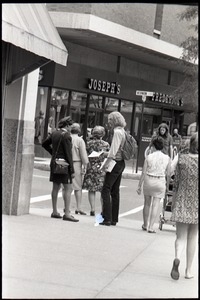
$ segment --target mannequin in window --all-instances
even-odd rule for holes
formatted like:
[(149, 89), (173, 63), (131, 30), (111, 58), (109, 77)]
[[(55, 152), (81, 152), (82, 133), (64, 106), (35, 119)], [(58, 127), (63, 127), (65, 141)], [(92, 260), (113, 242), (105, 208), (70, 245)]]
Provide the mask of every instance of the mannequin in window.
[(35, 144), (41, 144), (42, 142), (42, 141), (44, 134), (44, 125), (45, 121), (44, 116), (44, 112), (40, 110), (39, 114), (40, 115), (35, 118)]

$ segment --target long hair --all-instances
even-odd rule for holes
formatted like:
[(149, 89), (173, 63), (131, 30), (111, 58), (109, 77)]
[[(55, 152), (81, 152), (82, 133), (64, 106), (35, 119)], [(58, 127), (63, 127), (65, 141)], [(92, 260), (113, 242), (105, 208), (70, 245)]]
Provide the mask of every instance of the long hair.
[[(167, 137), (169, 133), (169, 128), (167, 124), (165, 123), (161, 123), (158, 127), (157, 131), (157, 135), (158, 135), (164, 138), (168, 138)], [(160, 128), (162, 127), (166, 129), (166, 131), (163, 136), (162, 134), (161, 136), (160, 132)]]
[(108, 121), (109, 119), (112, 120), (114, 127), (120, 126), (124, 128), (126, 126), (126, 122), (123, 116), (120, 112), (116, 111), (113, 112), (108, 115)]

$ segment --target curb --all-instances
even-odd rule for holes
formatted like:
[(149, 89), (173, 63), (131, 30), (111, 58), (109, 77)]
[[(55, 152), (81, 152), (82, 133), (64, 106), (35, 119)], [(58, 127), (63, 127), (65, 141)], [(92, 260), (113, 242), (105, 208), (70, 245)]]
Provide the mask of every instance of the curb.
[[(139, 180), (140, 178), (140, 174), (138, 173), (129, 173), (125, 171), (125, 172), (122, 173), (122, 178), (124, 179), (128, 179)], [(35, 161), (34, 162), (34, 168), (37, 169), (44, 171), (50, 171), (50, 167), (48, 163), (39, 163)]]

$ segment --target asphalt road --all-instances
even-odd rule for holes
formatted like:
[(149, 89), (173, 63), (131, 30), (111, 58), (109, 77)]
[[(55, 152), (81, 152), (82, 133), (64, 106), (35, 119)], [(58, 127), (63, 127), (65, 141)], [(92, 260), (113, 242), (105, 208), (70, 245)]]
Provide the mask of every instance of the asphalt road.
[[(120, 218), (125, 218), (133, 220), (141, 220), (141, 225), (142, 223), (143, 196), (144, 195), (138, 195), (136, 191), (138, 183), (138, 180), (128, 179), (122, 179), (120, 189)], [(49, 172), (37, 169), (34, 169), (33, 179), (32, 183), (31, 202), (31, 208), (51, 209), (51, 194), (52, 184), (49, 180)], [(89, 216), (90, 208), (88, 198), (88, 194), (86, 190), (83, 190), (82, 203), (82, 210), (86, 212)], [(98, 191), (96, 194), (96, 214), (101, 213), (100, 194)], [(58, 210), (62, 215), (63, 207), (63, 201), (61, 191), (58, 198)], [(71, 205), (71, 212), (73, 215), (76, 208), (76, 204), (74, 194), (72, 194)], [(157, 224), (159, 221), (159, 215), (162, 211), (163, 205), (161, 201), (160, 206), (157, 218)], [(170, 217), (170, 213), (165, 212), (165, 217)], [(158, 225), (155, 225), (156, 229), (158, 228)]]

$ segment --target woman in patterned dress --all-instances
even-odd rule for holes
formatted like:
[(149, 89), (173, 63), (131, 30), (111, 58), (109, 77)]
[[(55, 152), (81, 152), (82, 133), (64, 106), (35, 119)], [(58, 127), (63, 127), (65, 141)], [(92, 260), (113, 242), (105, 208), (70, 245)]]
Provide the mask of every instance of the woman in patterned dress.
[(105, 131), (104, 127), (100, 126), (95, 126), (92, 131), (92, 140), (88, 141), (86, 147), (87, 152), (88, 156), (94, 151), (99, 152), (103, 151), (101, 155), (97, 157), (89, 157), (89, 164), (86, 173), (84, 177), (83, 185), (83, 189), (89, 190), (88, 191), (88, 198), (91, 208), (90, 214), (91, 216), (95, 216), (95, 200), (96, 192), (99, 191), (100, 193), (103, 185), (105, 173), (101, 170), (100, 169), (102, 163), (107, 155), (108, 152), (110, 148), (110, 146), (108, 142), (102, 140), (103, 135), (104, 137)]
[(190, 139), (189, 153), (180, 153), (179, 156), (175, 172), (174, 185), (173, 190), (173, 194), (172, 211), (171, 220), (176, 222), (176, 229), (175, 252), (175, 258), (173, 262), (173, 266), (171, 272), (171, 277), (175, 280), (179, 280), (179, 273), (178, 266), (179, 268), (181, 254), (186, 243), (186, 263), (185, 278), (189, 279), (194, 277), (191, 273), (191, 269), (194, 256), (196, 248), (198, 231), (198, 133), (196, 132)]

